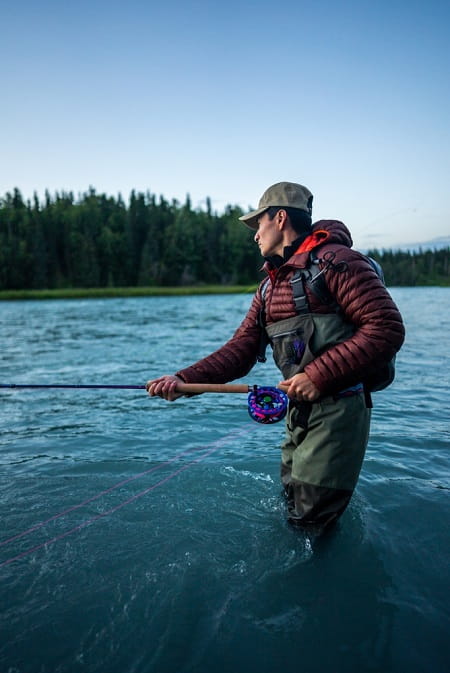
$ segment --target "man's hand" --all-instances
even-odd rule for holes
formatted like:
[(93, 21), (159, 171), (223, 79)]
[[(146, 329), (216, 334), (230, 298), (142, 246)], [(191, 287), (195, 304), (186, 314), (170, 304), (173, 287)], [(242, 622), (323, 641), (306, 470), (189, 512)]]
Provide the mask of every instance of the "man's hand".
[(183, 381), (179, 378), (172, 375), (165, 375), (147, 382), (146, 389), (150, 396), (159, 396), (169, 401), (173, 401), (183, 396), (183, 393), (176, 392), (177, 384)]
[(316, 400), (320, 397), (320, 392), (318, 389), (305, 373), (299, 373), (288, 379), (280, 382), (278, 385), (286, 392), (289, 398), (304, 401), (312, 402)]

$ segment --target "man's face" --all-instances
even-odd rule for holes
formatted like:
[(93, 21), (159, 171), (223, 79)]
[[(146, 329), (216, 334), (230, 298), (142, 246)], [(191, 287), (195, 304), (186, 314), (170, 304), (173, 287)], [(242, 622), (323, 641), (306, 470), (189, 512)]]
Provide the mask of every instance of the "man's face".
[(254, 238), (260, 249), (261, 255), (264, 257), (269, 257), (278, 254), (282, 254), (283, 248), (283, 238), (282, 233), (278, 225), (277, 213), (271, 221), (267, 211), (258, 218), (258, 228)]

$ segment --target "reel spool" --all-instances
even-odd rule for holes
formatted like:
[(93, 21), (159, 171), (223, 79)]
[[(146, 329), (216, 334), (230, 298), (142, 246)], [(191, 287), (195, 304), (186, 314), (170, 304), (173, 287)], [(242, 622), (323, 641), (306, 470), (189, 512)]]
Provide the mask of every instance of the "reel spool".
[(248, 411), (251, 418), (258, 423), (267, 424), (275, 423), (280, 421), (285, 417), (288, 406), (288, 398), (286, 394), (278, 388), (272, 387), (259, 387), (255, 386), (248, 394)]

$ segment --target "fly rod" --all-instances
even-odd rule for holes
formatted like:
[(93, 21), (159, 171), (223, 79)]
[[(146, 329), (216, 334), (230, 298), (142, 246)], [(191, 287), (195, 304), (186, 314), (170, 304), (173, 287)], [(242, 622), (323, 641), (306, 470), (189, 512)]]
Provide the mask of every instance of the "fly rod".
[[(213, 393), (246, 393), (248, 397), (248, 411), (252, 419), (262, 424), (274, 423), (283, 419), (286, 414), (288, 403), (288, 398), (282, 390), (276, 387), (241, 384), (207, 384), (178, 382), (176, 388), (177, 392), (190, 394)], [(146, 390), (146, 385), (106, 384), (39, 384), (17, 383), (0, 383), (0, 389), (98, 389), (119, 390), (123, 389), (132, 390)]]

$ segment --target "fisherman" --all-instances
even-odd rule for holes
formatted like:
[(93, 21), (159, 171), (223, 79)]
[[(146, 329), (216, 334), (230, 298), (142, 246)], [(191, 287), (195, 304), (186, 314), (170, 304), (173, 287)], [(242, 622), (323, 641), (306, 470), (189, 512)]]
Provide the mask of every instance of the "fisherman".
[(264, 360), (265, 341), (272, 345), (274, 360), (284, 376), (279, 386), (286, 391), (290, 401), (286, 421), (286, 434), (281, 451), (281, 478), (286, 498), (289, 522), (313, 533), (321, 533), (337, 520), (349, 503), (358, 479), (368, 440), (371, 411), (371, 391), (382, 385), (390, 363), (404, 341), (404, 328), (401, 315), (379, 276), (367, 257), (352, 249), (351, 233), (341, 221), (322, 220), (312, 224), (312, 193), (305, 187), (297, 183), (281, 182), (270, 186), (262, 195), (257, 209), (239, 218), (255, 232), (254, 238), (265, 261), (266, 278), (259, 285), (247, 314), (230, 340), (210, 355), (172, 375), (165, 375), (146, 383), (149, 394), (173, 401), (182, 395), (177, 390), (177, 383), (225, 383), (246, 375), (258, 360)]

